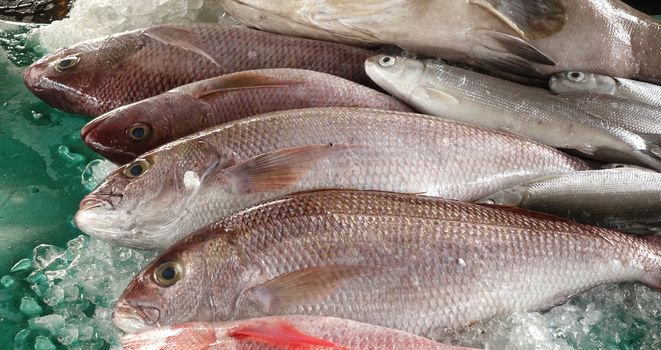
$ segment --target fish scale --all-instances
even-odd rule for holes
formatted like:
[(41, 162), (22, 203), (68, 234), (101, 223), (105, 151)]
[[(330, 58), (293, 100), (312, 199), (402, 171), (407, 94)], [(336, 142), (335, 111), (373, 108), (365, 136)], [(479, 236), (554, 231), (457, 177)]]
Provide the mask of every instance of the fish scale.
[[(137, 247), (162, 248), (195, 230), (239, 209), (292, 192), (324, 188), (367, 189), (426, 194), (461, 200), (475, 200), (497, 190), (542, 176), (588, 169), (584, 163), (550, 148), (515, 136), (485, 130), (433, 117), (401, 112), (351, 108), (315, 108), (271, 113), (232, 122), (206, 130), (158, 148), (141, 156), (151, 162), (151, 168), (138, 178), (130, 179), (123, 172), (134, 163), (119, 168), (85, 199), (76, 217), (77, 226), (90, 235)], [(281, 187), (263, 190), (247, 188), (245, 194), (230, 183), (251, 178), (251, 174), (228, 176), (223, 170), (234, 165), (253, 164), (255, 157), (266, 156), (294, 147), (309, 149), (311, 145), (331, 153), (312, 160), (299, 160), (305, 153), (278, 167), (284, 168), (301, 163), (305, 168), (297, 180), (287, 182)], [(108, 193), (122, 193), (122, 200), (109, 199), (99, 206), (95, 200), (106, 197)], [(149, 221), (135, 225), (135, 212), (139, 212)], [(189, 178), (200, 179), (200, 183), (183, 184), (187, 172)], [(188, 157), (180, 155), (185, 150), (195, 150), (197, 155)], [(184, 207), (191, 214), (186, 216), (179, 214)], [(162, 196), (174, 202), (164, 202)], [(272, 178), (269, 170), (266, 179)]]
[[(161, 316), (156, 322), (167, 324), (192, 321), (179, 311), (196, 307), (204, 309), (213, 321), (241, 319), (274, 315), (301, 314), (341, 317), (402, 330), (427, 337), (440, 338), (448, 331), (514, 311), (543, 309), (565, 301), (570, 296), (604, 283), (638, 281), (661, 287), (661, 238), (641, 238), (532, 213), (410, 195), (378, 192), (329, 190), (295, 194), (239, 212), (183, 240), (166, 251), (142, 271), (120, 297), (115, 310), (114, 323), (126, 331), (131, 331), (126, 322), (142, 307), (157, 308)], [(186, 274), (171, 287), (160, 287), (151, 277), (157, 267), (169, 261), (179, 261)], [(202, 300), (212, 299), (212, 307), (206, 304), (193, 305), (170, 298), (173, 293), (193, 292), (193, 288)], [(196, 278), (198, 271), (208, 271), (203, 281)], [(141, 328), (149, 326), (148, 320), (138, 321)], [(204, 260), (190, 259), (201, 254)]]
[[(254, 30), (243, 27), (212, 24), (179, 24), (153, 27), (117, 34), (110, 37), (97, 39), (59, 50), (39, 60), (26, 69), (24, 76), (26, 86), (39, 97), (48, 103), (65, 111), (86, 115), (97, 116), (115, 108), (159, 94), (175, 87), (196, 81), (238, 71), (267, 68), (301, 68), (325, 72), (365, 84), (371, 84), (362, 67), (364, 59), (372, 55), (372, 51), (329, 42), (289, 37)], [(217, 62), (219, 66), (199, 53), (192, 51), (172, 40), (165, 43), (145, 34), (151, 30), (156, 32), (163, 29), (180, 31), (186, 43), (206, 53)], [(61, 72), (55, 70), (52, 65), (73, 54), (81, 59), (74, 67)]]

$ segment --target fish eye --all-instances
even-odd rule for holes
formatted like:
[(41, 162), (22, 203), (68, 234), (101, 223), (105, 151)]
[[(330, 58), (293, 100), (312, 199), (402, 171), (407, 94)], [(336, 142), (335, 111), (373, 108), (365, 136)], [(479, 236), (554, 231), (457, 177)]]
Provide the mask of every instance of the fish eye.
[(390, 56), (384, 56), (380, 58), (378, 62), (382, 67), (389, 67), (394, 65), (395, 63), (395, 58)]
[(154, 271), (154, 278), (157, 284), (163, 287), (168, 287), (173, 285), (180, 280), (183, 275), (183, 271), (182, 264), (179, 260), (174, 260), (161, 263)]
[(77, 56), (69, 56), (57, 62), (54, 67), (57, 71), (61, 72), (65, 70), (69, 69), (76, 65), (79, 61), (81, 59)]
[(140, 123), (135, 123), (128, 128), (127, 131), (128, 136), (133, 140), (138, 141), (142, 141), (148, 138), (151, 134), (151, 128), (148, 124)]
[(575, 82), (582, 82), (585, 78), (585, 74), (581, 72), (569, 72), (568, 75), (569, 79)]
[(147, 160), (143, 159), (137, 159), (126, 167), (124, 171), (124, 175), (129, 178), (135, 178), (143, 174), (150, 169), (151, 165)]

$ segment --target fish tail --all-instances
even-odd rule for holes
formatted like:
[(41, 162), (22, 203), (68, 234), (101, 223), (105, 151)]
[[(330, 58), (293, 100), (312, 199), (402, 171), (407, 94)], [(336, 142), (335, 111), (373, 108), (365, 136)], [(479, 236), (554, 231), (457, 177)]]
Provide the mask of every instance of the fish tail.
[(642, 238), (647, 244), (648, 248), (643, 257), (645, 270), (649, 272), (648, 278), (642, 282), (661, 291), (661, 235), (649, 235)]

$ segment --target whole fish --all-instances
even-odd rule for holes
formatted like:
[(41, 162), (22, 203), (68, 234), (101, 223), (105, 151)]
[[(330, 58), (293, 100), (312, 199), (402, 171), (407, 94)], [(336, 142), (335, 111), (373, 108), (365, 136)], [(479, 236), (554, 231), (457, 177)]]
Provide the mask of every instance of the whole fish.
[(617, 96), (645, 103), (657, 107), (661, 107), (661, 86), (633, 80), (611, 77), (593, 73), (574, 71), (572, 72), (563, 72), (552, 76), (549, 83), (550, 89), (556, 93), (585, 92)]
[(266, 68), (301, 68), (325, 72), (358, 82), (368, 83), (362, 64), (373, 52), (340, 44), (282, 36), (241, 27), (212, 24), (183, 24), (179, 25), (161, 25), (122, 33), (81, 43), (71, 47), (61, 49), (39, 60), (26, 69), (24, 76), (26, 86), (36, 95), (49, 104), (64, 111), (93, 116), (97, 116), (118, 107), (147, 98), (188, 83), (238, 71)]
[(526, 139), (443, 120), (436, 117), (400, 112), (354, 108), (313, 108), (270, 113), (227, 123), (162, 146), (117, 169), (98, 187), (82, 201), (75, 219), (76, 225), (87, 234), (122, 245), (145, 249), (162, 249), (190, 233), (240, 209), (293, 192), (323, 188), (364, 189), (426, 194), (460, 200), (473, 201), (499, 190), (543, 176), (588, 169), (586, 164), (553, 149)]
[(434, 61), (380, 55), (368, 59), (365, 64), (366, 71), (372, 80), (384, 89), (422, 112), (456, 120), (491, 129), (500, 130), (531, 138), (539, 142), (558, 148), (574, 150), (595, 159), (611, 162), (637, 162), (661, 171), (661, 147), (657, 144), (661, 139), (657, 136), (649, 139), (607, 122), (566, 102), (543, 89), (527, 86)]
[(658, 138), (661, 142), (661, 107), (653, 106), (642, 102), (621, 97), (601, 94), (578, 92), (567, 92), (557, 96), (581, 109), (594, 115), (608, 122), (638, 134), (648, 139)]
[(282, 1), (258, 0), (221, 0), (228, 12), (247, 25), (274, 32), (356, 44), (375, 45), (387, 44), (396, 45), (419, 55), (461, 62), (515, 75), (537, 78), (568, 70), (578, 70), (661, 83), (661, 23), (617, 0), (401, 0), (378, 0), (356, 1), (332, 0), (298, 0)]
[(213, 349), (224, 350), (240, 349), (245, 350), (322, 349), (333, 350), (469, 350), (469, 348), (446, 345), (432, 340), (401, 331), (340, 318), (311, 316), (279, 316), (229, 322), (215, 323), (194, 322), (150, 329), (140, 333), (128, 334), (122, 337), (122, 345), (124, 350), (155, 350), (164, 349), (201, 350)]
[(661, 173), (627, 168), (616, 169), (588, 171), (545, 177), (501, 191), (481, 199), (478, 203), (484, 203), (518, 207), (565, 217), (581, 223), (592, 224), (633, 233), (656, 233), (661, 231)]
[(209, 127), (245, 117), (273, 111), (301, 108), (334, 106), (361, 107), (406, 111), (413, 111), (409, 107), (390, 96), (350, 81), (329, 74), (307, 70), (289, 69), (265, 69), (233, 73), (181, 86), (159, 95), (115, 109), (91, 121), (81, 131), (82, 138), (90, 148), (114, 162), (125, 163), (154, 148)]
[(190, 321), (220, 321), (289, 314), (320, 315), (345, 318), (396, 329), (435, 339), (447, 336), (449, 330), (517, 311), (544, 309), (565, 301), (571, 296), (601, 284), (629, 281), (638, 281), (661, 288), (661, 237), (642, 238), (526, 211), (490, 207), (421, 196), (376, 192), (331, 190), (292, 195), (239, 212), (177, 243), (154, 260), (133, 279), (117, 301), (112, 322), (126, 333), (151, 327)]

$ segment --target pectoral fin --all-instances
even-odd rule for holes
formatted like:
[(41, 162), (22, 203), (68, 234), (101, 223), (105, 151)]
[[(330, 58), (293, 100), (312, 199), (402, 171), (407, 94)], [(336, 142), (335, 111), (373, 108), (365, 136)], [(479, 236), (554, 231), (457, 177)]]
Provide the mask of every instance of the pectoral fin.
[(414, 89), (412, 95), (414, 95), (429, 102), (454, 105), (458, 104), (459, 102), (454, 96), (446, 92), (431, 85), (426, 84), (422, 84)]
[(522, 37), (531, 40), (536, 40), (548, 37), (562, 30), (567, 20), (566, 9), (560, 0), (468, 0), (469, 2), (482, 7), (494, 15), (505, 23)]
[(514, 187), (509, 189), (498, 192), (477, 201), (475, 203), (482, 204), (489, 204), (514, 207), (521, 205), (525, 200), (528, 194), (526, 187)]
[(225, 92), (247, 89), (272, 88), (287, 88), (301, 84), (304, 82), (296, 80), (279, 78), (255, 72), (243, 72), (209, 79), (199, 82), (194, 90), (189, 93), (196, 98), (209, 98)]
[(261, 285), (252, 288), (246, 291), (246, 296), (260, 309), (266, 314), (275, 314), (286, 311), (289, 307), (316, 302), (322, 300), (330, 295), (346, 281), (364, 275), (371, 275), (380, 272), (377, 268), (347, 265), (328, 265), (308, 268), (285, 274), (275, 278)]
[(227, 178), (233, 191), (237, 193), (251, 193), (273, 191), (297, 183), (309, 170), (315, 163), (325, 158), (345, 152), (349, 149), (360, 146), (341, 144), (321, 144), (287, 148), (260, 155), (221, 170), (221, 175)]
[(253, 341), (271, 345), (280, 346), (284, 349), (294, 349), (312, 347), (319, 347), (333, 349), (346, 349), (343, 347), (338, 346), (332, 342), (303, 333), (287, 322), (280, 320), (266, 320), (264, 321), (257, 321), (236, 327), (228, 332), (231, 337), (241, 340)]
[(191, 51), (204, 57), (213, 62), (216, 66), (221, 67), (221, 65), (214, 59), (212, 54), (207, 49), (204, 44), (199, 41), (193, 32), (186, 29), (168, 25), (161, 25), (148, 28), (142, 31), (143, 34), (165, 44), (174, 46), (186, 50)]

